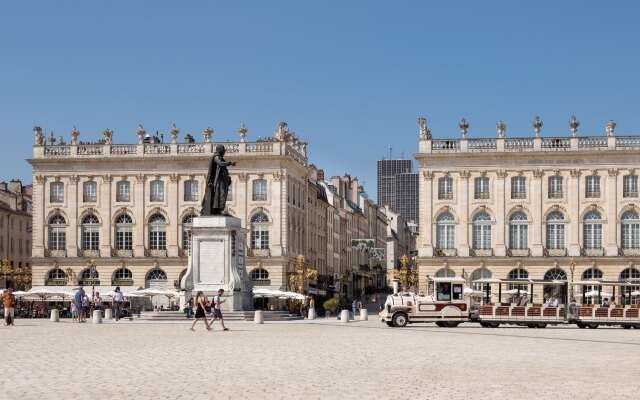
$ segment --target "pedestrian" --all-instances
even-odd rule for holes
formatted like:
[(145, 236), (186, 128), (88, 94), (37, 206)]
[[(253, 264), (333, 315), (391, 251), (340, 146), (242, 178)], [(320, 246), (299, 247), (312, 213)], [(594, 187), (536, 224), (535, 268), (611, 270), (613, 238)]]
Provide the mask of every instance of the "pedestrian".
[(95, 292), (94, 296), (93, 297), (93, 309), (101, 311), (102, 309), (102, 299), (99, 292)]
[(78, 316), (78, 312), (77, 305), (74, 297), (74, 299), (71, 300), (71, 307), (70, 307), (72, 318), (72, 322), (79, 322)]
[(195, 318), (190, 329), (190, 330), (195, 331), (194, 327), (199, 319), (203, 320), (207, 330), (211, 330), (206, 315), (205, 309), (207, 300), (202, 291), (198, 291), (196, 297), (195, 303), (196, 305), (196, 309)]
[(221, 304), (225, 302), (222, 298), (223, 292), (224, 294), (224, 289), (218, 289), (218, 295), (214, 296), (212, 309), (213, 318), (211, 322), (212, 325), (218, 318), (224, 331), (228, 331), (229, 329), (225, 327), (221, 310)]
[(86, 292), (85, 291), (82, 301), (83, 314), (85, 319), (89, 316), (90, 316), (91, 308), (91, 302)]
[(352, 302), (351, 308), (352, 308), (353, 317), (355, 318), (357, 306), (357, 303), (355, 299)]
[(184, 310), (187, 319), (191, 319), (193, 315), (193, 298), (189, 299), (184, 308)]
[(5, 326), (15, 325), (14, 322), (15, 311), (14, 310), (15, 300), (15, 296), (14, 296), (11, 288), (7, 288), (2, 295), (2, 300), (4, 308), (4, 316)]
[(121, 291), (119, 286), (115, 288), (115, 291), (112, 298), (112, 307), (114, 311), (116, 321), (119, 321), (122, 308), (122, 305), (124, 301), (124, 297)]
[(74, 298), (78, 314), (78, 322), (82, 323), (84, 320), (83, 300), (84, 296), (84, 290), (82, 286), (81, 286), (75, 294)]

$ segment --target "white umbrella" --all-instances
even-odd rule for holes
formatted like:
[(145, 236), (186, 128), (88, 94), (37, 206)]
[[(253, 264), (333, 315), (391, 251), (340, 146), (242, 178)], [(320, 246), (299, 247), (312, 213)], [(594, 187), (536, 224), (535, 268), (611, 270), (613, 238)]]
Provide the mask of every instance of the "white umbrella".
[(633, 291), (632, 293), (631, 291), (631, 296), (640, 296), (640, 291)]
[(463, 290), (463, 294), (465, 295), (476, 296), (484, 296), (485, 294), (485, 292), (477, 290), (475, 290), (469, 287), (465, 287)]
[(587, 297), (595, 297), (599, 295), (602, 297), (610, 297), (612, 296), (611, 293), (605, 292), (603, 291), (599, 292), (596, 290), (590, 290), (584, 294), (586, 298)]
[(507, 290), (502, 293), (509, 294), (519, 294), (517, 293), (524, 294), (528, 294), (528, 291), (524, 290), (512, 289), (511, 290)]

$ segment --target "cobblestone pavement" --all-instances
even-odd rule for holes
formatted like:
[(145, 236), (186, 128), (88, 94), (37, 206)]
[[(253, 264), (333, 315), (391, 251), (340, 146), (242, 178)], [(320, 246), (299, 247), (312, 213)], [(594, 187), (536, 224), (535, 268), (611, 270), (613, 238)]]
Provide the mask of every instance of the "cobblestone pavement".
[(371, 399), (375, 398), (414, 399), (528, 399), (636, 398), (640, 392), (640, 330), (624, 330), (617, 328), (581, 329), (564, 327), (533, 329), (513, 327), (486, 329), (469, 323), (456, 328), (438, 328), (430, 324), (394, 329), (375, 321), (340, 324), (336, 320), (323, 320), (257, 324), (245, 322), (228, 323), (231, 331), (223, 333), (217, 323), (213, 332), (206, 332), (200, 324), (195, 332), (188, 331), (188, 322), (164, 323), (135, 323), (124, 321), (99, 325), (27, 320), (18, 320), (15, 327), (0, 327), (2, 373), (0, 377), (1, 398), (12, 399), (214, 399), (238, 398), (267, 399)]

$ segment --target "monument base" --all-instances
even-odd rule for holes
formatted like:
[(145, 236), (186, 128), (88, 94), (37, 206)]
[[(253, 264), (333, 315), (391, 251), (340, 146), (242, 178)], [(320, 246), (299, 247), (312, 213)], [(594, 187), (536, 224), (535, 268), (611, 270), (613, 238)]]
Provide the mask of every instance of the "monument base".
[(206, 295), (209, 300), (218, 293), (219, 288), (224, 290), (222, 307), (222, 311), (253, 311), (253, 301), (251, 283), (245, 268), (245, 243), (247, 230), (242, 228), (240, 219), (230, 216), (211, 216), (197, 217), (193, 219), (191, 230), (191, 250), (188, 261), (187, 271), (181, 282), (181, 287), (186, 290), (185, 299), (195, 297), (200, 290)]

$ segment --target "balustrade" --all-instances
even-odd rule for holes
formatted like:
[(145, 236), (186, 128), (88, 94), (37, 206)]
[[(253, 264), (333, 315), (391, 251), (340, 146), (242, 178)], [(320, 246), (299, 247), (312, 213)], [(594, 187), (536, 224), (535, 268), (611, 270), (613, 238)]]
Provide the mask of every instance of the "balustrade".
[(578, 140), (578, 147), (581, 149), (600, 149), (608, 147), (608, 142), (606, 137), (579, 137)]
[(103, 154), (103, 152), (104, 146), (102, 145), (91, 144), (87, 145), (79, 145), (77, 148), (77, 155), (88, 155), (90, 156), (95, 155), (99, 155)]

